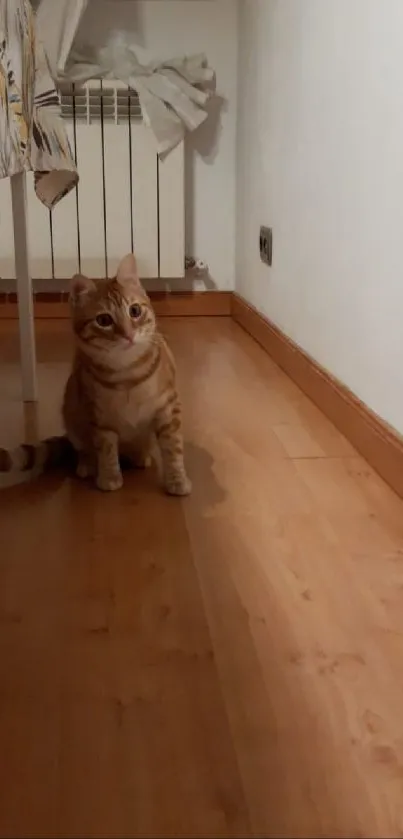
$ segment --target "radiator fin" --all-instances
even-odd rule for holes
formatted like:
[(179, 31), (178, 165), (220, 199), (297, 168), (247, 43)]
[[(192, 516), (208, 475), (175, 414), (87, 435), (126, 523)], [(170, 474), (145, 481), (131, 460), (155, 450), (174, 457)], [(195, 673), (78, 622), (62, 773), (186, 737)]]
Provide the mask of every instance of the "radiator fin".
[(122, 84), (104, 80), (101, 84), (88, 83), (80, 86), (72, 83), (63, 83), (60, 87), (62, 114), (67, 121), (74, 121), (89, 124), (100, 122), (103, 117), (104, 122), (116, 124), (124, 122), (138, 122), (142, 120), (142, 111), (137, 93), (133, 90)]

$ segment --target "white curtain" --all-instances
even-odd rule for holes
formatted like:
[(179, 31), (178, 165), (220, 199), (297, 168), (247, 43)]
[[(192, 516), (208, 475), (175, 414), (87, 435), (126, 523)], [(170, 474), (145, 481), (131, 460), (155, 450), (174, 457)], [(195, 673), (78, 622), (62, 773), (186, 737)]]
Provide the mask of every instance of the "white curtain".
[(39, 0), (36, 16), (38, 34), (44, 45), (49, 62), (51, 71), (54, 79), (63, 73), (74, 39), (84, 12), (89, 0)]

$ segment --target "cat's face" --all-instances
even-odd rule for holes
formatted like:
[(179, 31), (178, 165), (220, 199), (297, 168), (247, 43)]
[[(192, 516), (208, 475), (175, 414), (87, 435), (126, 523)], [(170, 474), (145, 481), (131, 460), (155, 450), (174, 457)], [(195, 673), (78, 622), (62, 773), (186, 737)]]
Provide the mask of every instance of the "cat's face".
[(130, 256), (121, 262), (116, 279), (96, 282), (79, 275), (73, 279), (70, 298), (72, 310), (73, 327), (81, 349), (93, 357), (99, 356), (115, 359), (117, 364), (122, 364), (144, 351), (153, 341), (156, 329), (156, 320), (151, 304), (138, 279), (134, 257)]

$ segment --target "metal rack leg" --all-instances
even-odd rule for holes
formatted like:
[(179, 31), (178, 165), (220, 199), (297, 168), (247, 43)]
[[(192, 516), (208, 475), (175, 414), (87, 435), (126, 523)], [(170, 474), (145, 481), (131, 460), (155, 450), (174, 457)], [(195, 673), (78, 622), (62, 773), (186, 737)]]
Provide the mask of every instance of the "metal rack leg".
[(20, 351), (22, 380), (22, 394), (24, 402), (32, 402), (37, 400), (36, 354), (33, 305), (32, 281), (30, 272), (27, 221), (26, 180), (26, 174), (22, 173), (11, 177), (11, 186), (15, 255), (15, 270), (17, 281), (18, 309), (19, 313)]

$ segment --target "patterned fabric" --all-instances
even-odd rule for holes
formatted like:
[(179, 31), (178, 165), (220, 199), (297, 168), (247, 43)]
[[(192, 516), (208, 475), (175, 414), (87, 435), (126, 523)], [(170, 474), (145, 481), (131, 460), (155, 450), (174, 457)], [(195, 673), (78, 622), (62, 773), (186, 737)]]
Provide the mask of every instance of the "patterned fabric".
[(27, 170), (33, 170), (36, 195), (50, 209), (78, 183), (78, 176), (61, 113), (59, 97), (52, 79), (44, 49), (35, 32), (35, 18), (29, 0), (0, 0), (0, 178), (8, 177)]

